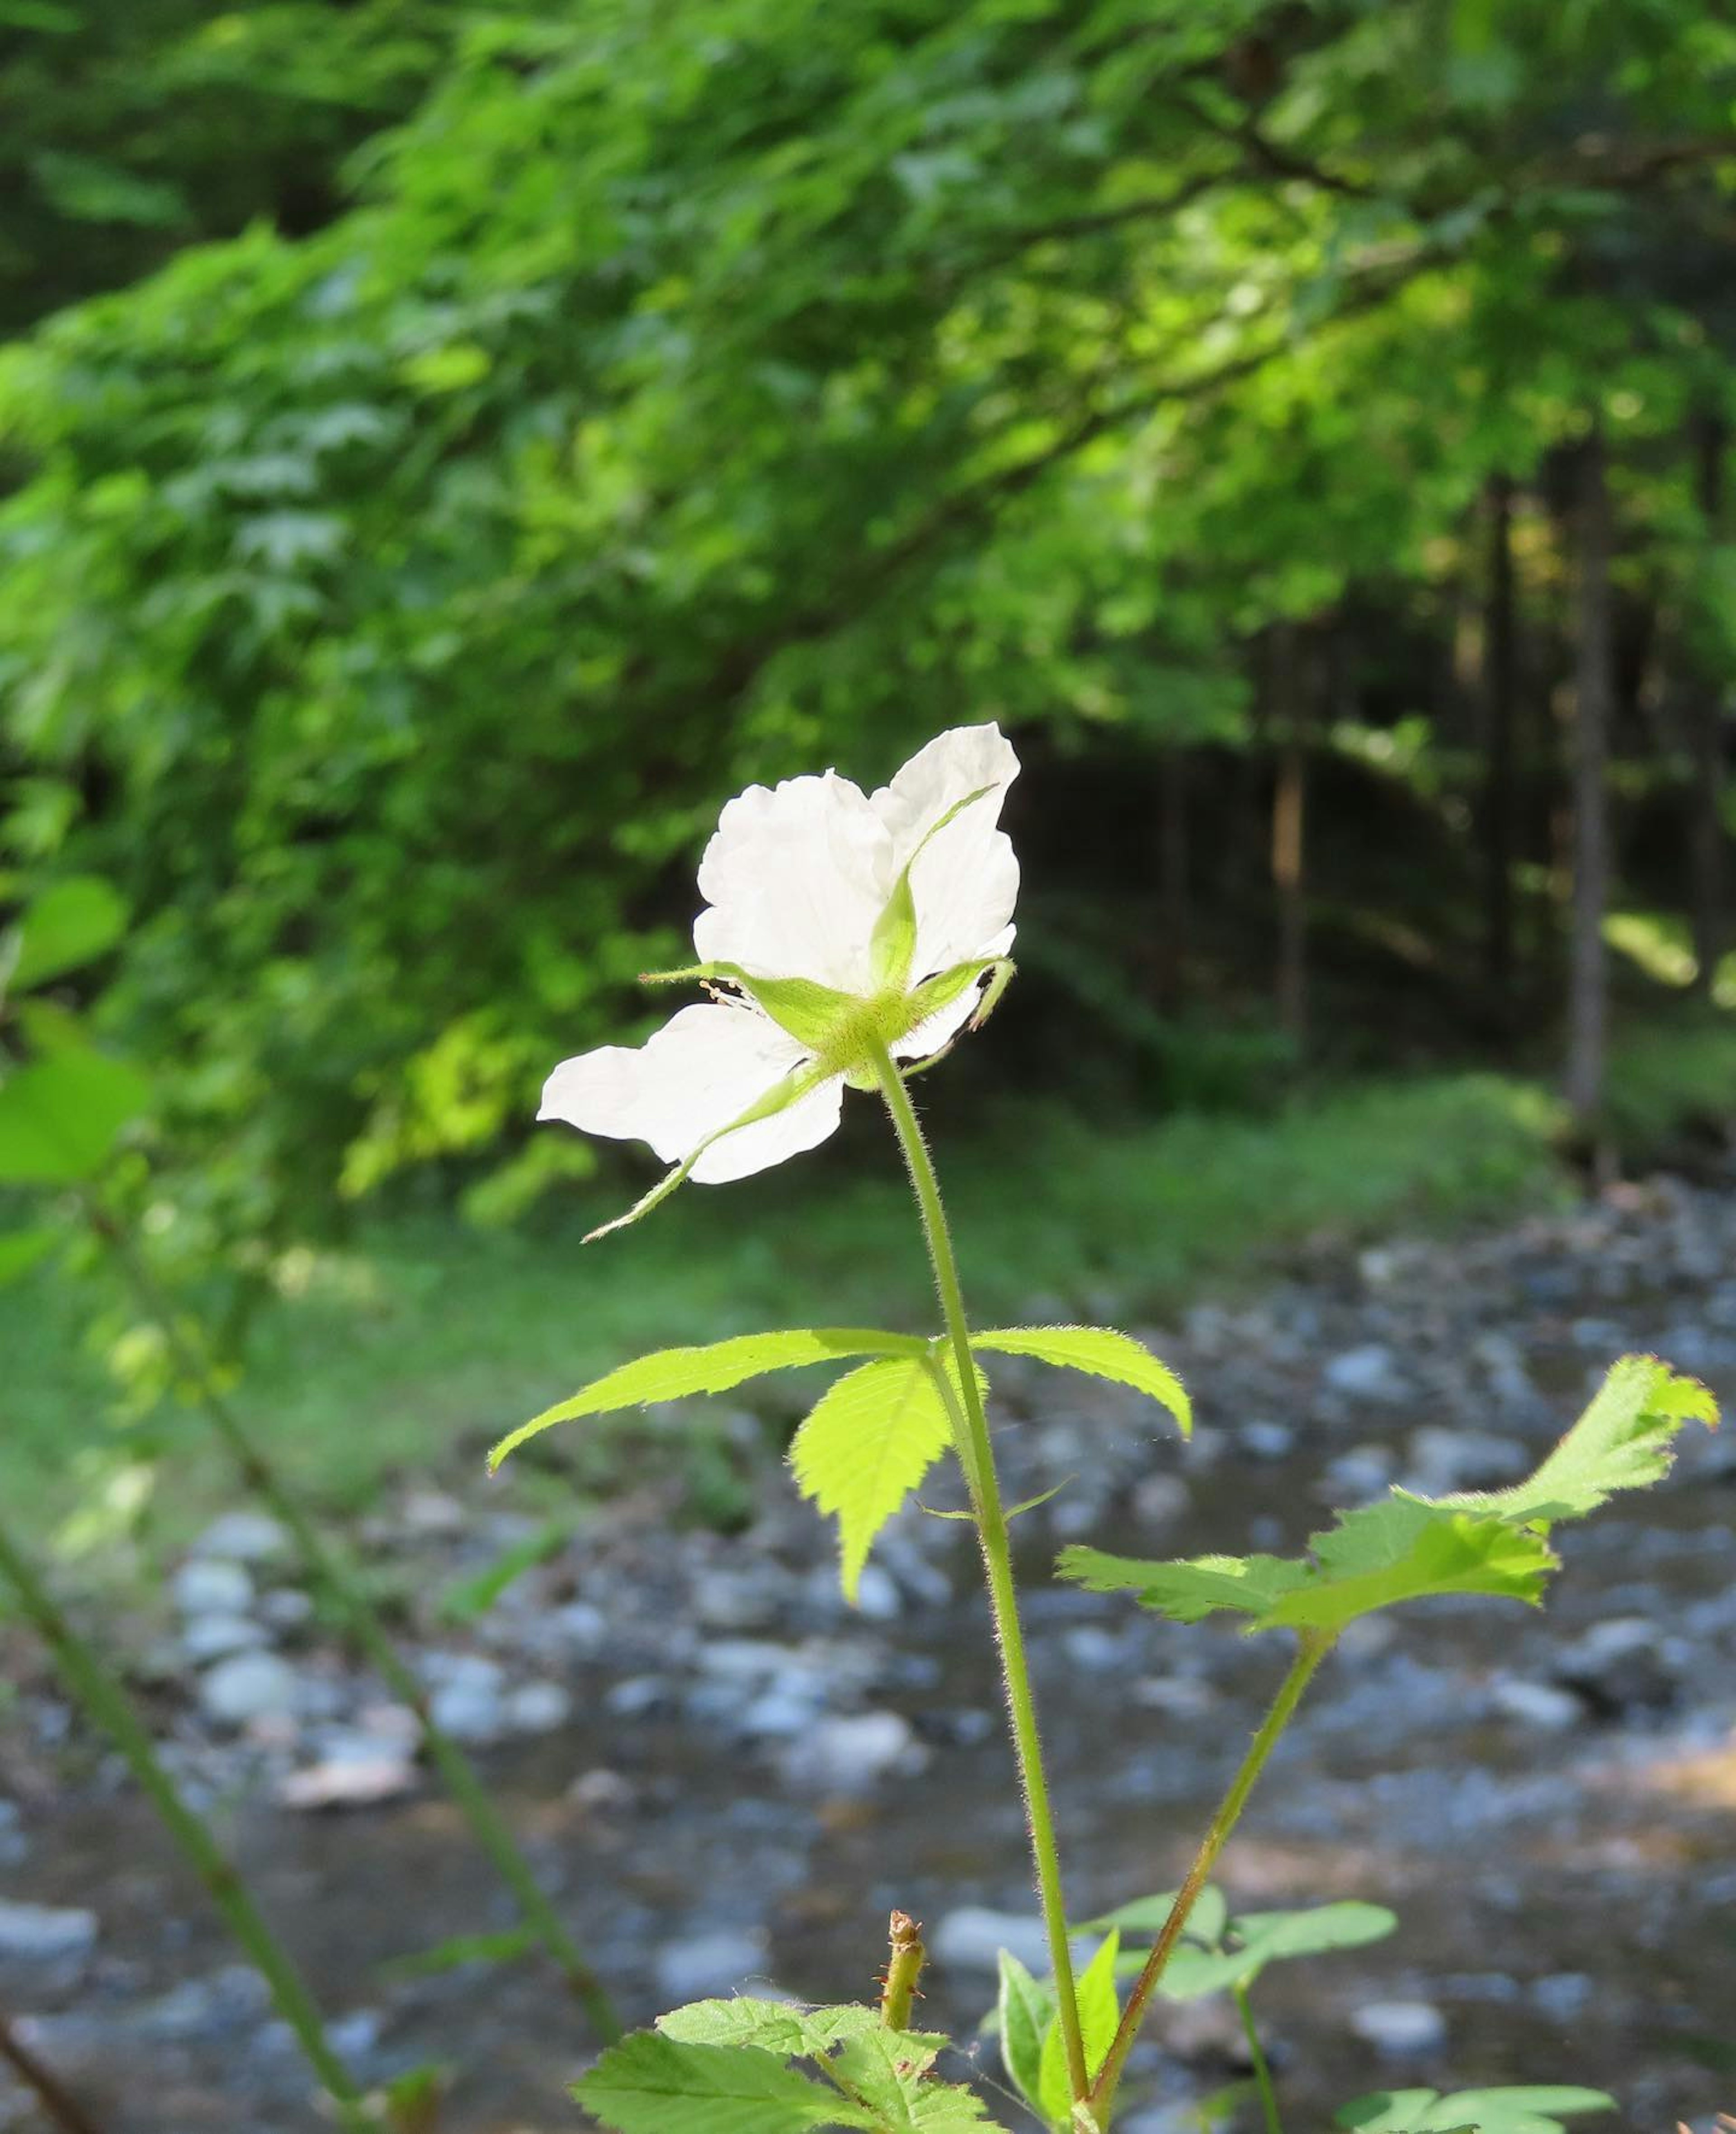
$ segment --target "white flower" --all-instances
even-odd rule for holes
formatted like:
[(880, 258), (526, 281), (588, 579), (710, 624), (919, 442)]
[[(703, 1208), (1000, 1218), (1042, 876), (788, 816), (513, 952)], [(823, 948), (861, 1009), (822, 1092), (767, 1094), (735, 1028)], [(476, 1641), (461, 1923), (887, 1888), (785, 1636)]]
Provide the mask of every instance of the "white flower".
[(714, 1183), (748, 1176), (817, 1145), (838, 1126), (846, 1080), (872, 1087), (877, 1048), (909, 1062), (938, 1053), (981, 1009), (984, 976), (1005, 973), (1018, 884), (1018, 863), (997, 818), (1019, 763), (1012, 748), (993, 724), (951, 730), (929, 743), (871, 798), (834, 771), (750, 788), (726, 805), (699, 867), (698, 886), (707, 904), (693, 928), (699, 965), (678, 974), (712, 982), (714, 998), (682, 1009), (640, 1048), (607, 1046), (562, 1063), (547, 1079), (538, 1116), (605, 1137), (644, 1140), (676, 1169), (632, 1214), (639, 1214), (684, 1177)]

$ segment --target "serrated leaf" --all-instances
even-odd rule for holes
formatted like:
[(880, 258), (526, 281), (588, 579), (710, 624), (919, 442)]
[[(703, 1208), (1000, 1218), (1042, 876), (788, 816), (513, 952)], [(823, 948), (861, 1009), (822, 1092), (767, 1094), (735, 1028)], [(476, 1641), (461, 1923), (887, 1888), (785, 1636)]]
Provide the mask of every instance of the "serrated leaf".
[(1017, 1958), (1004, 1949), (1000, 1952), (999, 2031), (1003, 2065), (1014, 2085), (1034, 2109), (1039, 2109), (1039, 2088), (1043, 2041), (1054, 2021), (1056, 2005), (1054, 1990), (1039, 1983)]
[(1603, 2092), (1581, 2088), (1521, 2084), (1446, 2094), (1425, 2088), (1372, 2093), (1341, 2107), (1334, 2115), (1334, 2124), (1360, 2134), (1444, 2134), (1454, 2127), (1474, 2127), (1479, 2134), (1560, 2134), (1565, 2118), (1614, 2109), (1615, 2100)]
[(1585, 1516), (1618, 1491), (1645, 1487), (1664, 1477), (1674, 1462), (1673, 1441), (1687, 1422), (1696, 1420), (1714, 1428), (1719, 1416), (1714, 1394), (1696, 1380), (1679, 1374), (1655, 1356), (1636, 1354), (1620, 1358), (1579, 1419), (1528, 1479), (1503, 1491), (1462, 1493), (1438, 1501), (1492, 1512), (1511, 1521), (1541, 1525)]
[(819, 2127), (862, 2127), (870, 2123), (834, 2093), (788, 2067), (774, 2054), (745, 2046), (726, 2047), (678, 2042), (656, 2031), (635, 2032), (605, 2052), (592, 2071), (572, 2086), (575, 2098), (615, 2134), (803, 2134)]
[(956, 1366), (950, 1359), (936, 1365), (924, 1347), (915, 1355), (880, 1359), (851, 1372), (827, 1390), (800, 1427), (790, 1447), (789, 1460), (798, 1489), (823, 1514), (837, 1519), (843, 1590), (853, 1603), (873, 1540), (952, 1442), (952, 1421), (935, 1374), (945, 1369), (957, 1391)]
[(1112, 1330), (1078, 1325), (1001, 1329), (971, 1335), (973, 1349), (1029, 1356), (1045, 1363), (1116, 1382), (1149, 1395), (1169, 1412), (1184, 1436), (1192, 1432), (1191, 1402), (1179, 1376), (1128, 1335)]
[[(1111, 1930), (1076, 1982), (1077, 2001), (1087, 2074), (1094, 2078), (1114, 2039), (1121, 2013), (1115, 1979), (1121, 1945), (1118, 1932)], [(1058, 2020), (1051, 2023), (1044, 2042), (1039, 2081), (1039, 2109), (1054, 2124), (1065, 2128), (1070, 2122), (1073, 2099), (1064, 2040)]]
[(120, 1130), (147, 1106), (151, 1086), (138, 1069), (93, 1050), (81, 1047), (65, 1050), (17, 1070), (0, 1085), (0, 1184), (64, 1185), (92, 1176), (110, 1155)]
[(1166, 1561), (1131, 1559), (1075, 1543), (1063, 1551), (1057, 1562), (1060, 1575), (1097, 1591), (1132, 1591), (1143, 1604), (1181, 1623), (1194, 1623), (1217, 1611), (1234, 1611), (1261, 1618), (1285, 1595), (1308, 1580), (1308, 1567), (1300, 1561), (1261, 1554), (1250, 1557), (1208, 1556), (1189, 1560)]
[(7, 989), (20, 992), (92, 961), (111, 948), (125, 930), (128, 906), (106, 881), (94, 876), (65, 879), (48, 887), (31, 904), (18, 927), (17, 956), (11, 967)]
[(750, 2046), (788, 2057), (813, 2057), (828, 2051), (840, 2040), (859, 2031), (879, 2026), (878, 2011), (859, 2004), (811, 2010), (761, 1998), (737, 1996), (700, 2001), (657, 2018), (656, 2029), (679, 2042), (726, 2047)]
[(939, 2050), (949, 2042), (943, 2035), (893, 2031), (876, 2026), (846, 2040), (828, 2063), (840, 2083), (863, 2106), (866, 2116), (859, 2123), (874, 2129), (874, 2134), (1005, 2134), (987, 2121), (985, 2104), (970, 2088), (935, 2079), (929, 2071)]
[(1535, 1602), (1557, 1560), (1539, 1533), (1491, 1514), (1464, 1511), (1395, 1494), (1387, 1500), (1342, 1516), (1338, 1525), (1310, 1540), (1314, 1559), (1208, 1557), (1167, 1564), (1142, 1563), (1074, 1547), (1063, 1552), (1060, 1571), (1098, 1590), (1134, 1589), (1142, 1604), (1179, 1621), (1194, 1622), (1218, 1610), (1247, 1614), (1250, 1632), (1285, 1628), (1334, 1634), (1358, 1616), (1401, 1602), (1447, 1595), (1475, 1593)]
[(510, 1432), (494, 1446), (488, 1460), (491, 1471), (527, 1440), (561, 1422), (698, 1394), (721, 1392), (770, 1372), (864, 1355), (921, 1355), (928, 1346), (921, 1339), (873, 1329), (782, 1330), (732, 1337), (716, 1343), (659, 1350), (612, 1371)]
[(58, 1234), (51, 1229), (36, 1229), (0, 1234), (0, 1287), (18, 1278), (41, 1259), (58, 1243)]

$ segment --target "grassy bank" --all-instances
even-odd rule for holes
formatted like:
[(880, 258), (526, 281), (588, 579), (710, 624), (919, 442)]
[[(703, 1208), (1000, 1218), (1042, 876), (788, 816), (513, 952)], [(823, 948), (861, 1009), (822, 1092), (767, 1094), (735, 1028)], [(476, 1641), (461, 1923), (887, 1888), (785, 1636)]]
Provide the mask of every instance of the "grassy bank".
[[(923, 1322), (928, 1309), (926, 1274), (900, 1176), (863, 1105), (852, 1144), (721, 1193), (693, 1188), (638, 1229), (581, 1249), (582, 1229), (618, 1205), (620, 1175), (513, 1233), (476, 1231), (449, 1219), (398, 1217), (369, 1228), (349, 1250), (294, 1263), (282, 1297), (260, 1316), (239, 1399), (291, 1471), (328, 1504), (359, 1505), (393, 1473), (480, 1486), (480, 1453), (500, 1429), (639, 1349), (777, 1323)], [(1047, 1108), (1005, 1112), (967, 1135), (951, 1120), (941, 1158), (976, 1314), (1157, 1319), (1189, 1294), (1253, 1278), (1322, 1235), (1353, 1239), (1397, 1229), (1444, 1230), (1535, 1207), (1574, 1190), (1560, 1153), (1559, 1107), (1541, 1084), (1487, 1074), (1348, 1086), (1261, 1120), (1184, 1117), (1139, 1127), (1103, 1127)], [(94, 1475), (118, 1489), (113, 1393), (85, 1330), (93, 1300), (75, 1285), (39, 1281), (0, 1293), (0, 1349), (7, 1360), (0, 1487), (16, 1514), (40, 1525), (90, 1502)], [(1626, 1050), (1615, 1065), (1613, 1112), (1635, 1156), (1656, 1150), (1683, 1121), (1736, 1109), (1736, 1034), (1719, 1022)], [(152, 1422), (161, 1445), (155, 1507), (171, 1538), (229, 1494), (229, 1479), (190, 1417)], [(552, 1480), (521, 1469), (489, 1502), (533, 1499)], [(607, 1460), (589, 1479), (609, 1487)]]

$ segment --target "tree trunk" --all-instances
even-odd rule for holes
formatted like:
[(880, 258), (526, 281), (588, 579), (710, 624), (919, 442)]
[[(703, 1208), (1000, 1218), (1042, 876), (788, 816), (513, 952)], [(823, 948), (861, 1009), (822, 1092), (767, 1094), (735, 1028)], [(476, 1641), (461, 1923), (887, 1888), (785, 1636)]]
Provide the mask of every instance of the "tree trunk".
[(1582, 1135), (1595, 1145), (1603, 1099), (1607, 1040), (1607, 975), (1603, 932), (1609, 876), (1607, 765), (1613, 691), (1613, 654), (1610, 570), (1611, 534), (1605, 447), (1600, 425), (1594, 427), (1580, 453), (1577, 517), (1578, 587), (1573, 769), (1573, 876), (1566, 1095)]
[(1515, 722), (1516, 682), (1513, 572), (1511, 535), (1513, 486), (1510, 478), (1502, 473), (1492, 478), (1487, 489), (1488, 553), (1483, 640), (1483, 681), (1485, 759), (1483, 845), (1484, 973), (1492, 1001), (1503, 1020), (1512, 1013), (1514, 969), (1512, 875), (1515, 855)]
[[(1722, 685), (1716, 675), (1705, 673), (1693, 678), (1689, 710), (1693, 782), (1690, 823), (1691, 920), (1695, 968), (1693, 989), (1700, 997), (1709, 997), (1724, 944)], [(1725, 427), (1720, 415), (1707, 409), (1696, 417), (1694, 426), (1695, 489), (1708, 545), (1717, 543), (1721, 529)]]
[(1307, 1029), (1305, 828), (1306, 775), (1305, 683), (1301, 670), (1301, 640), (1294, 622), (1276, 625), (1270, 634), (1268, 680), (1273, 737), (1278, 751), (1271, 822), (1271, 871), (1277, 905), (1276, 1005), (1280, 1025), (1300, 1055), (1306, 1044)]
[(1159, 898), (1162, 939), (1160, 947), (1161, 1002), (1171, 1011), (1181, 1002), (1185, 989), (1185, 967), (1190, 927), (1188, 820), (1188, 751), (1176, 744), (1163, 751), (1159, 766), (1160, 835)]

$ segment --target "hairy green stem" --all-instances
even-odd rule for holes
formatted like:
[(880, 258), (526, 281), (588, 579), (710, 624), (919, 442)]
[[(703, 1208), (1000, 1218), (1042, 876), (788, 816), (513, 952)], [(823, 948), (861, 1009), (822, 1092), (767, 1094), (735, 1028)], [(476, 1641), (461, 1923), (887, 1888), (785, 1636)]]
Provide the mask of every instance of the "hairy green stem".
[(357, 2086), (328, 2042), (316, 2006), (295, 1964), (258, 1911), (239, 1874), (198, 1817), (186, 1805), (122, 1686), (71, 1626), (22, 1552), (0, 1527), (0, 1576), (12, 1588), (26, 1615), (49, 1647), (66, 1684), (87, 1712), (109, 1732), (142, 1788), (205, 1885), (238, 1943), (269, 1987), (276, 2006), (295, 2035), (310, 2065), (335, 2104), (341, 2127), (359, 2134), (375, 2126)]
[(396, 1696), (414, 1712), (427, 1754), (470, 1827), (600, 2038), (613, 2043), (623, 2028), (611, 2000), (562, 1922), (469, 1758), (433, 1717), (427, 1692), (394, 1644), (354, 1576), (274, 1468), (268, 1462), (181, 1329), (175, 1308), (123, 1232), (93, 1200), (87, 1204), (89, 1219), (142, 1308), (162, 1331), (178, 1370), (197, 1388), (200, 1405), (248, 1483), (292, 1533), (310, 1576)]
[(66, 2134), (99, 2134), (95, 2122), (56, 2076), (22, 2043), (4, 2016), (0, 2016), (0, 2058), (11, 2066), (27, 2088), (35, 2094), (47, 2119)]
[(957, 1398), (945, 1372), (936, 1373), (953, 1420), (957, 1448), (970, 1490), (1002, 1669), (1012, 1736), (1024, 1792), (1031, 1847), (1044, 1916), (1073, 2097), (1084, 2102), (1090, 2085), (1069, 1945), (1059, 1861), (1043, 1761), (1040, 1735), (1018, 1609), (1009, 1533), (970, 1339), (958, 1271), (934, 1167), (908, 1091), (888, 1050), (877, 1043), (874, 1055), (877, 1075), (905, 1157), (920, 1213), (947, 1333), (957, 1367)]
[(1215, 1814), (1129, 1998), (1113, 2040), (1092, 2090), (1090, 2101), (1107, 2126), (1125, 2064), (1150, 2001), (1194, 1906), (1268, 1760), (1297, 1707), (1314, 1672), (1335, 1641), (1330, 1634), (1303, 1631), (1299, 1652)]
[(1284, 2134), (1270, 2066), (1261, 2041), (1252, 2011), (1248, 1987), (1244, 1983), (1237, 1983), (1232, 1991), (1240, 2016), (1264, 2112), (1266, 2134)]

